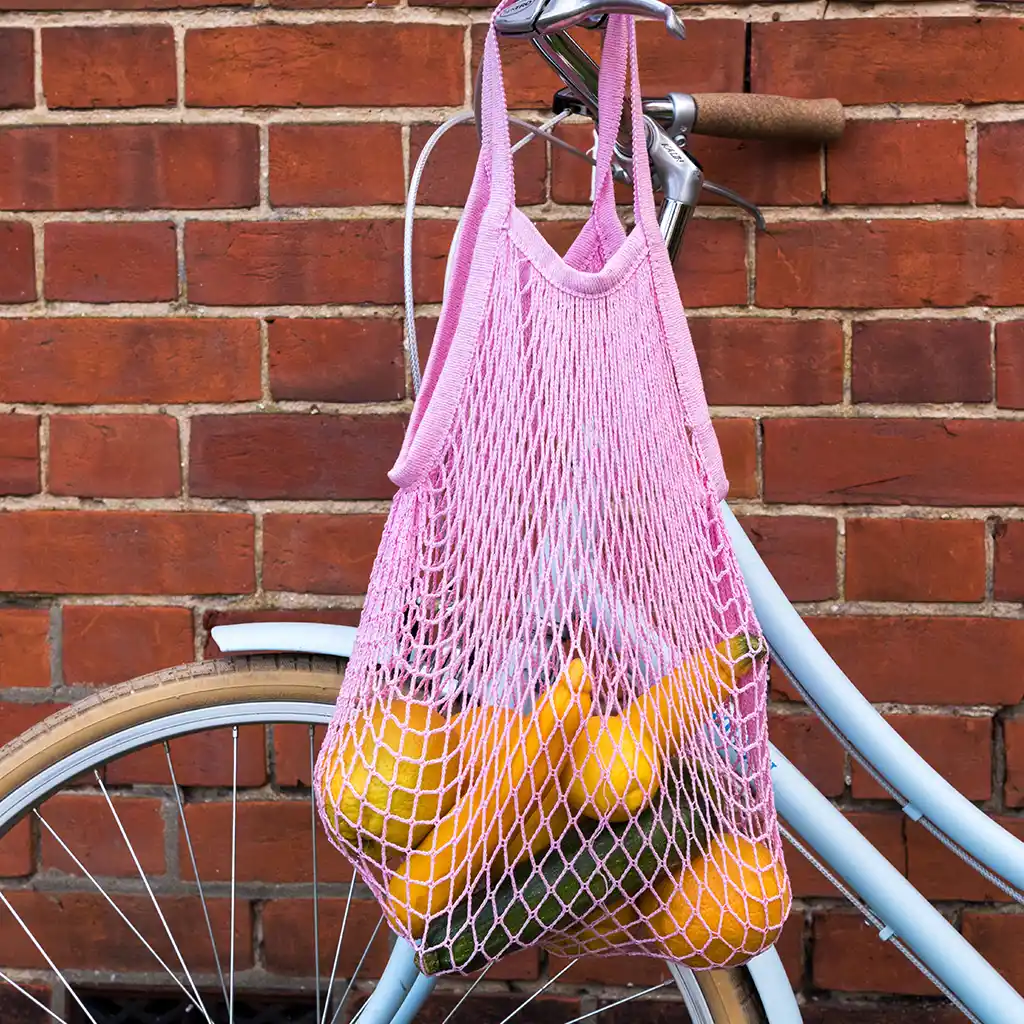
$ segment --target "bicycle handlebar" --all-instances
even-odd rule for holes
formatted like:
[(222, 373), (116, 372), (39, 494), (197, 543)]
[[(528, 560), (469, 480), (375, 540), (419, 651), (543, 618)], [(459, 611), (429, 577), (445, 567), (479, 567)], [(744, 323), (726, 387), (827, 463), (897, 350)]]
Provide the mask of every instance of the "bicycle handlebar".
[(713, 93), (705, 93), (692, 96), (696, 108), (692, 131), (697, 134), (743, 139), (795, 139), (824, 142), (838, 139), (843, 132), (845, 117), (841, 103), (835, 99), (804, 100), (770, 95)]

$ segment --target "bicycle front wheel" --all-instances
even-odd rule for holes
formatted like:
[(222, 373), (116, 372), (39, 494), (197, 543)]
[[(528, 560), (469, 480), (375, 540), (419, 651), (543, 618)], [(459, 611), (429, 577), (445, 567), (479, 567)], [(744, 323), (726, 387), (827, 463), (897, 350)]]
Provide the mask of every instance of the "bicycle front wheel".
[[(270, 1021), (339, 1024), (356, 1013), (388, 957), (388, 936), (377, 907), (318, 829), (310, 782), (319, 729), (329, 721), (345, 663), (340, 658), (259, 656), (186, 665), (105, 689), (53, 715), (0, 750), (0, 833), (28, 853), (0, 890), (0, 978), (50, 1019), (75, 1024), (128, 1020)], [(537, 964), (519, 975), (496, 969), (497, 980), (469, 981), (443, 981), (418, 1019), (577, 1020), (637, 999), (657, 1001), (660, 1020), (709, 1024), (762, 1024), (765, 1015), (746, 970), (687, 975), (686, 984), (671, 982), (611, 990), (537, 978)]]

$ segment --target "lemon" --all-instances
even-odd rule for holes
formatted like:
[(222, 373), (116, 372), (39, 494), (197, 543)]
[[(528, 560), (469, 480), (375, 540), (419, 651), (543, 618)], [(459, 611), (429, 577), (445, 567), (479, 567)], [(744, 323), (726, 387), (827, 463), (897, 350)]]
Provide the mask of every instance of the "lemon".
[(764, 844), (733, 835), (713, 837), (706, 854), (695, 859), (678, 874), (665, 876), (640, 901), (640, 912), (669, 955), (693, 968), (717, 968), (734, 966), (763, 951), (774, 942), (788, 913), (792, 897), (783, 865)]
[(620, 716), (595, 716), (587, 719), (585, 729), (578, 734), (562, 772), (560, 781), (571, 809), (593, 818), (601, 819), (607, 816), (612, 821), (624, 821), (636, 814), (647, 804), (659, 787), (659, 769), (655, 753), (653, 732)]
[(396, 698), (379, 702), (343, 725), (327, 763), (325, 804), (328, 816), (341, 836), (372, 853), (379, 852), (379, 843), (407, 851), (420, 842), (438, 819), (449, 810), (455, 799), (458, 768), (455, 734), (449, 727), (449, 720), (425, 704)]

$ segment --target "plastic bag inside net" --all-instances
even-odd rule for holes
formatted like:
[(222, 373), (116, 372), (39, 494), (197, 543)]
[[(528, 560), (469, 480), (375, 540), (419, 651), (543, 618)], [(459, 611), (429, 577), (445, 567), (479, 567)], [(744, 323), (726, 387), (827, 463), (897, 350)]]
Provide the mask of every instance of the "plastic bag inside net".
[[(682, 310), (654, 215), (650, 182), (640, 164), (635, 174), (635, 227), (627, 237), (616, 216), (609, 174), (599, 185), (593, 216), (563, 261), (515, 206), (496, 41), (490, 34), (484, 56), (484, 145), (456, 251), (452, 284), (403, 451), (391, 476), (399, 486), (375, 562), (356, 644), (315, 773), (322, 822), (381, 904), (392, 929), (412, 942), (425, 973), (472, 972), (517, 949), (538, 945), (562, 955), (634, 953), (710, 968), (740, 964), (773, 944), (789, 911), (790, 895), (770, 787), (765, 705), (767, 654), (717, 506), (725, 483)], [(601, 109), (621, 107), (628, 60), (636, 58), (631, 20), (612, 17), (602, 58)], [(642, 145), (643, 124), (633, 102), (634, 143)], [(612, 144), (606, 137), (598, 145), (599, 166)]]

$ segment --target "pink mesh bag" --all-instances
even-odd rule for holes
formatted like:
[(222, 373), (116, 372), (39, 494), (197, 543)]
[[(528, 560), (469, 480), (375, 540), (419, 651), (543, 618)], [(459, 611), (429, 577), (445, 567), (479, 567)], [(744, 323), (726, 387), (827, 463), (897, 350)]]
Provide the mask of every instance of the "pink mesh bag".
[[(601, 119), (593, 213), (563, 260), (515, 204), (512, 160), (496, 33), (491, 27), (482, 63), (482, 148), (453, 260), (451, 285), (404, 445), (390, 476), (398, 488), (374, 566), (358, 636), (316, 770), (322, 824), (380, 902), (393, 929), (413, 943), (425, 973), (472, 972), (511, 951), (536, 944), (565, 955), (624, 953), (653, 955), (705, 969), (740, 964), (773, 943), (789, 910), (790, 897), (770, 785), (766, 722), (766, 652), (717, 505), (727, 486), (683, 310), (657, 223), (647, 160), (634, 163), (634, 227), (627, 235), (616, 214), (610, 163), (618, 117)], [(629, 71), (634, 153), (646, 153), (632, 18), (613, 15), (606, 30), (600, 85), (600, 110), (621, 111)]]

